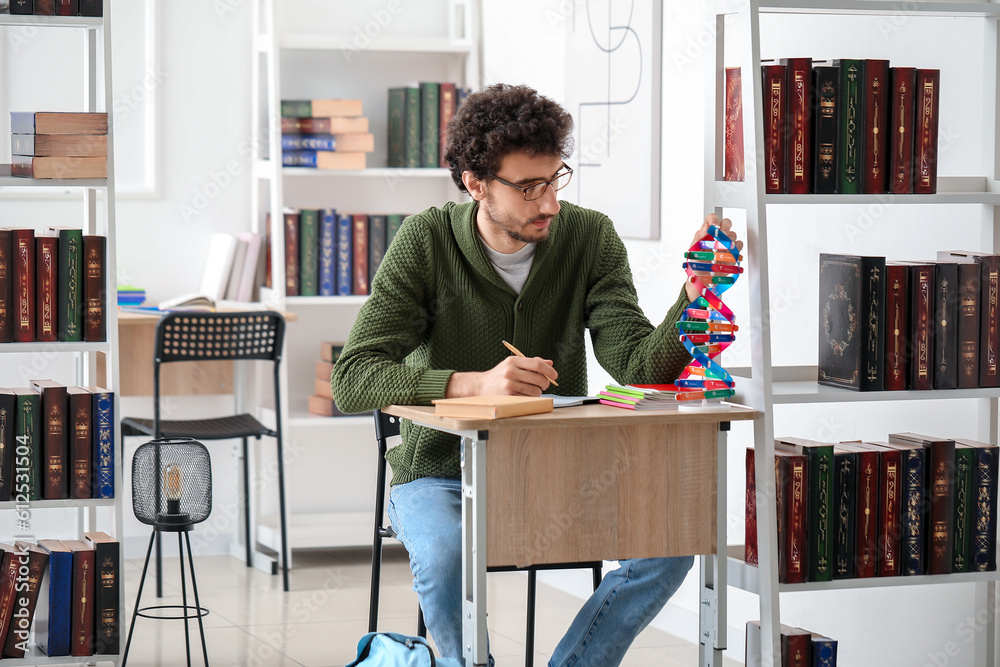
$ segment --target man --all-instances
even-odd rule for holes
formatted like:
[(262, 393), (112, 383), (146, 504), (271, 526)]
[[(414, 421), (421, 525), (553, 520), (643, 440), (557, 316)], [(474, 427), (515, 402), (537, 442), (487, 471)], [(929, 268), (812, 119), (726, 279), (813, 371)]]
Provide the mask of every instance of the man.
[[(689, 359), (673, 326), (689, 302), (698, 296), (687, 282), (660, 327), (652, 326), (639, 308), (624, 245), (606, 215), (557, 200), (555, 191), (567, 185), (573, 172), (562, 162), (571, 152), (572, 118), (559, 105), (527, 87), (500, 84), (469, 96), (449, 125), (445, 157), (456, 185), (474, 201), (429, 209), (407, 219), (390, 246), (331, 378), (339, 409), (357, 413), (390, 404), (426, 404), (436, 398), (491, 394), (539, 396), (555, 379), (564, 395), (588, 394), (584, 333), (589, 329), (596, 358), (619, 383), (673, 382)], [(388, 515), (409, 555), (415, 586), (429, 631), (442, 655), (461, 659), (461, 524), (459, 443), (456, 437), (403, 422), (403, 442), (386, 454), (393, 471)], [(551, 665), (618, 665), (634, 638), (656, 615), (684, 579), (693, 557), (623, 560), (585, 604), (552, 655)], [(730, 222), (710, 215), (701, 228), (714, 221), (734, 238)], [(500, 341), (509, 340), (529, 357), (511, 356)]]

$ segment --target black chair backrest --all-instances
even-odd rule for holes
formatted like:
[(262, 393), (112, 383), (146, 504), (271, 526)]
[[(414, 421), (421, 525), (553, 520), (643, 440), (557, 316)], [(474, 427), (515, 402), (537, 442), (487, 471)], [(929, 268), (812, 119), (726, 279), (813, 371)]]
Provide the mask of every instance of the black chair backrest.
[(400, 435), (400, 418), (384, 413), (378, 409), (374, 411), (376, 438), (379, 443), (380, 453), (384, 457), (386, 446), (386, 440), (391, 437)]
[(266, 360), (280, 362), (285, 325), (282, 315), (274, 311), (250, 311), (246, 312), (176, 312), (165, 315), (158, 324), (155, 341), (155, 364), (183, 361), (235, 360)]

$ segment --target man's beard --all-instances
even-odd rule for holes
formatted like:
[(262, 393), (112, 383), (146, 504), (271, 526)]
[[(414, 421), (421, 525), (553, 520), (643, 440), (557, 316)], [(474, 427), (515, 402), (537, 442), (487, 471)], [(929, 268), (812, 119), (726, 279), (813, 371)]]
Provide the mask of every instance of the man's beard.
[(539, 236), (531, 238), (526, 236), (521, 232), (532, 222), (529, 220), (524, 222), (520, 222), (509, 216), (504, 216), (499, 214), (491, 201), (488, 197), (481, 202), (487, 222), (495, 227), (500, 229), (511, 238), (522, 243), (535, 243), (547, 239), (549, 232), (548, 228), (539, 231)]

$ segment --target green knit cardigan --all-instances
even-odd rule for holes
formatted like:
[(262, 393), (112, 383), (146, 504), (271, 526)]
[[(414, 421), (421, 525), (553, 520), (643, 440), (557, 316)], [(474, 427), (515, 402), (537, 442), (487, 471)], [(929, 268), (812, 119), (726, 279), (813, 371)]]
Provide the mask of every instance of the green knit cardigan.
[[(589, 329), (596, 360), (620, 383), (672, 383), (689, 359), (674, 326), (688, 302), (684, 288), (660, 325), (655, 328), (640, 310), (624, 245), (608, 216), (562, 201), (560, 213), (552, 220), (548, 240), (538, 243), (530, 273), (520, 295), (514, 293), (491, 265), (475, 228), (476, 202), (432, 208), (407, 218), (391, 244), (371, 286), (371, 295), (359, 312), (330, 380), (338, 408), (349, 413), (369, 411), (390, 404), (425, 404), (444, 396), (451, 373), (489, 370), (510, 354), (500, 342), (505, 339), (529, 356), (551, 359), (559, 375), (559, 387), (550, 389), (567, 396), (588, 394), (585, 331)], [(403, 442), (387, 453), (395, 485), (425, 476), (460, 477), (458, 437), (403, 422)]]

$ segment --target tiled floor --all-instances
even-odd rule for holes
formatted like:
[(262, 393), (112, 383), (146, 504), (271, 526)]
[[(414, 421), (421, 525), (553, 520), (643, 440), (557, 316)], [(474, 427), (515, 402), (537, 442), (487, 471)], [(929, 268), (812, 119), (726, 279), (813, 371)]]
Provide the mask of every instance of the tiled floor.
[[(248, 568), (229, 556), (196, 557), (195, 564), (201, 602), (211, 613), (204, 619), (210, 664), (216, 667), (328, 667), (345, 665), (355, 658), (357, 640), (367, 631), (370, 566), (370, 550), (296, 552), (290, 593), (281, 591), (281, 578)], [(526, 575), (519, 573), (495, 573), (487, 577), (491, 647), (499, 667), (524, 665)], [(415, 633), (417, 604), (404, 551), (396, 546), (385, 550), (379, 629)], [(127, 664), (131, 667), (175, 666), (185, 664), (184, 630), (181, 621), (138, 618)], [(576, 597), (539, 583), (535, 665), (543, 666), (582, 602)], [(631, 667), (697, 665), (698, 647), (657, 629), (648, 629), (639, 636), (622, 664)], [(151, 566), (141, 605), (181, 604), (177, 558), (164, 560), (164, 599), (156, 601)], [(131, 615), (143, 561), (130, 559), (126, 564), (126, 601)], [(196, 622), (191, 622), (192, 665), (203, 664)], [(739, 664), (726, 659), (727, 667)]]

